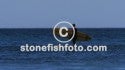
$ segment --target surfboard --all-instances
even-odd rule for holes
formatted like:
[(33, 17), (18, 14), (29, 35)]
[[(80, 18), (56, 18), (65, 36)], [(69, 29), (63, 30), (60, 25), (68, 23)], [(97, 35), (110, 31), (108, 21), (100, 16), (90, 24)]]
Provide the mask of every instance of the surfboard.
[[(76, 36), (77, 36), (76, 39), (78, 41), (87, 41), (91, 39), (91, 37), (85, 33), (77, 31)], [(68, 36), (65, 38), (71, 38), (73, 34), (73, 30), (69, 29), (68, 31), (62, 30), (62, 34), (66, 34), (64, 33), (68, 32)], [(55, 35), (60, 36), (59, 32), (59, 28), (56, 28), (55, 31)]]

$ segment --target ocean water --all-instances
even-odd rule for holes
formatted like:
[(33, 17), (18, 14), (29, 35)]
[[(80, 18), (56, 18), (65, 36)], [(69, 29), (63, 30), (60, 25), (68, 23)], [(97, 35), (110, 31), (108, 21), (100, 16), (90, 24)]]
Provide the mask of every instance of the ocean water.
[(88, 45), (107, 45), (108, 49), (108, 51), (106, 52), (21, 52), (20, 50), (20, 46), (23, 45), (28, 44), (26, 43), (33, 45), (46, 45), (49, 43), (57, 44), (60, 42), (57, 42), (53, 36), (52, 31), (52, 29), (47, 29), (42, 28), (44, 29), (0, 29), (0, 70), (125, 70), (125, 29), (123, 28), (120, 29), (110, 28), (105, 29), (101, 28), (97, 28), (79, 29), (77, 30), (85, 33), (91, 36), (93, 38), (89, 41), (81, 42), (77, 42), (77, 44)]

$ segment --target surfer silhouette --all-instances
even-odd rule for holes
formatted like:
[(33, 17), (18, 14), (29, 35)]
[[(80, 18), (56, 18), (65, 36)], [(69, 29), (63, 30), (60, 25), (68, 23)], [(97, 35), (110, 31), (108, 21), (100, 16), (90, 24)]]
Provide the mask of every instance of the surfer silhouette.
[(76, 24), (72, 24), (75, 30), (75, 34), (73, 40), (72, 38), (73, 46), (74, 46), (76, 42), (77, 36), (77, 29), (75, 25)]

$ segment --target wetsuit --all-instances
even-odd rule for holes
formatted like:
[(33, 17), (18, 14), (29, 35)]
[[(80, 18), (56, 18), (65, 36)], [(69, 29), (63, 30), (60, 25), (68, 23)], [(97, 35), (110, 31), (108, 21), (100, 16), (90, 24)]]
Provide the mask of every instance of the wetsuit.
[(73, 46), (74, 46), (76, 42), (77, 36), (77, 30), (74, 26), (75, 32), (75, 34), (73, 40), (72, 38)]

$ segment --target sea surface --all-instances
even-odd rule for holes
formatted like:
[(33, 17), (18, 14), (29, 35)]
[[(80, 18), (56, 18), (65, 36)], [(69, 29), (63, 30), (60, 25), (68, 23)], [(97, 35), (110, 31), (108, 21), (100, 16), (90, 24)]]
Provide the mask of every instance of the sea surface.
[(43, 28), (41, 29), (0, 29), (0, 70), (125, 70), (125, 29), (123, 28), (82, 28), (77, 30), (83, 32), (84, 32), (92, 37), (93, 38), (89, 41), (82, 42), (82, 41), (77, 42), (77, 44), (86, 45), (105, 45), (108, 47), (108, 51), (104, 52), (21, 52), (20, 50), (20, 46), (23, 45), (27, 44), (36, 45), (46, 45), (49, 43), (57, 44), (60, 42), (57, 42), (53, 36), (52, 31), (52, 29), (47, 28)]

